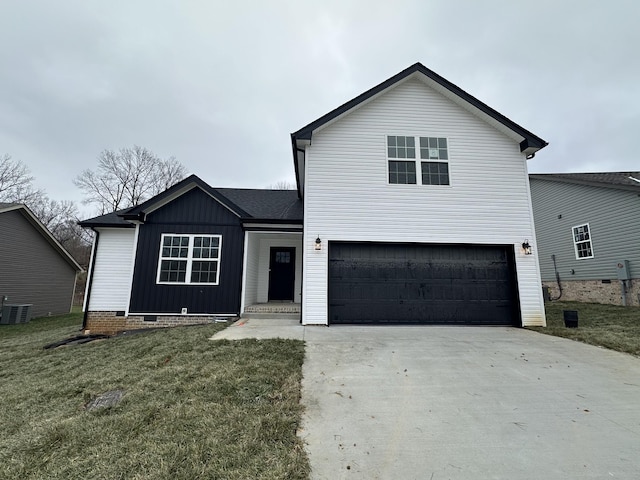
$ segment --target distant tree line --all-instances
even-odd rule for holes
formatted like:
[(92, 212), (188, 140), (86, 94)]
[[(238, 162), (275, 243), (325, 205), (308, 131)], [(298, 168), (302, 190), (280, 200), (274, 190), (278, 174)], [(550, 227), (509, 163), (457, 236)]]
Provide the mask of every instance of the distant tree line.
[[(85, 169), (72, 181), (84, 194), (83, 204), (95, 206), (96, 214), (105, 214), (136, 205), (161, 192), (186, 177), (186, 168), (173, 157), (162, 159), (146, 148), (134, 145), (130, 148), (123, 148), (117, 151), (105, 150), (98, 155), (98, 164), (95, 170)], [(66, 200), (59, 201), (49, 198), (45, 191), (34, 186), (34, 179), (28, 167), (23, 162), (13, 159), (8, 153), (0, 156), (0, 202), (20, 203), (26, 205), (75, 259), (78, 263), (86, 268), (89, 262), (92, 234), (78, 225), (79, 211), (75, 202)]]

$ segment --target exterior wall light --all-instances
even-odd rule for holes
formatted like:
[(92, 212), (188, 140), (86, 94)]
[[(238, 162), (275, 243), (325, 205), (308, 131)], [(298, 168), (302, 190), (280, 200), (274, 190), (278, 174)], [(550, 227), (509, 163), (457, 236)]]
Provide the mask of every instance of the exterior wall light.
[(528, 239), (526, 239), (522, 244), (522, 248), (525, 255), (530, 255), (532, 254), (532, 250), (531, 246), (528, 241)]
[(315, 241), (315, 250), (321, 250), (322, 248), (322, 242), (319, 236), (318, 236)]

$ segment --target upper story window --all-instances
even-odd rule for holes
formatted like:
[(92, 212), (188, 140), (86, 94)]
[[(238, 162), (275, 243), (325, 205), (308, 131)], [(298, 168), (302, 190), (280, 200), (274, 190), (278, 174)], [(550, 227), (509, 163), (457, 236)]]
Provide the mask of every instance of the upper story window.
[[(448, 162), (448, 146), (446, 138), (430, 137), (396, 136), (387, 136), (387, 149), (389, 180), (389, 184), (416, 184), (419, 177), (421, 185), (450, 185)], [(419, 152), (420, 163), (416, 158), (416, 150)]]
[(590, 233), (589, 223), (577, 226), (572, 228), (575, 252), (577, 259), (590, 258), (594, 258)]
[(157, 283), (164, 284), (201, 284), (215, 285), (219, 283), (220, 260), (222, 239), (222, 235), (190, 235), (162, 234), (157, 276)]

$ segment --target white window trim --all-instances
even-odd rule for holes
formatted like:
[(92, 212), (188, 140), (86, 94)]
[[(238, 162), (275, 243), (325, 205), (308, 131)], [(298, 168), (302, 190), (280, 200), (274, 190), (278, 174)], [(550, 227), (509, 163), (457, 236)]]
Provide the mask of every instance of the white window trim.
[[(178, 286), (182, 285), (197, 286), (204, 286), (219, 285), (221, 267), (222, 245), (223, 240), (222, 235), (218, 234), (199, 233), (195, 234), (163, 233), (161, 236), (157, 267), (156, 284)], [(170, 260), (187, 261), (185, 277), (185, 282), (166, 282), (160, 281), (161, 268), (162, 260)], [(195, 237), (219, 238), (218, 255), (217, 259), (209, 259), (193, 258), (193, 245)], [(162, 257), (162, 249), (165, 237), (176, 237), (174, 236), (185, 237), (189, 237), (188, 252), (188, 257), (176, 258)], [(195, 282), (191, 282), (192, 265), (193, 261), (204, 261), (217, 262), (216, 277), (216, 281), (212, 283)]]
[[(451, 172), (451, 147), (449, 137), (443, 135), (439, 136), (420, 135), (394, 134), (388, 133), (384, 135), (384, 143), (386, 162), (386, 179), (387, 185), (392, 185), (395, 187), (402, 186), (411, 188), (420, 187), (429, 187), (441, 189), (444, 188), (451, 188), (453, 184)], [(447, 141), (448, 160), (432, 159), (421, 159), (419, 142), (421, 137), (432, 138), (445, 138)], [(448, 165), (449, 179), (449, 184), (445, 185), (422, 184), (422, 162), (434, 162), (445, 163)], [(409, 162), (413, 161), (416, 165), (416, 184), (402, 183), (391, 183), (389, 180), (389, 165), (390, 161), (402, 161)], [(388, 136), (414, 137), (414, 142), (416, 154), (415, 158), (393, 158), (388, 156)]]
[[(593, 246), (592, 235), (592, 231), (589, 223), (583, 223), (578, 225), (571, 227), (571, 232), (574, 248), (574, 252), (577, 260), (581, 260), (594, 258), (595, 255)], [(576, 228), (583, 227), (587, 226), (589, 233), (589, 239), (581, 242), (576, 242), (575, 238), (575, 234), (574, 229)], [(578, 253), (578, 243), (583, 243), (587, 241), (590, 243), (591, 255), (584, 257), (580, 257)]]

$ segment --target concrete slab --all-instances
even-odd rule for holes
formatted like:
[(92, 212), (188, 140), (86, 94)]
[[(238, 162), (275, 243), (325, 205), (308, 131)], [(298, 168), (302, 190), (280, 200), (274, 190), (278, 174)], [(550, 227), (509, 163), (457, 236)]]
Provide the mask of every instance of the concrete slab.
[(307, 343), (302, 398), (306, 411), (300, 435), (307, 445), (314, 479), (541, 479), (640, 478), (640, 359), (599, 348), (516, 328), (448, 327), (364, 327), (336, 326), (328, 328), (307, 327), (302, 337)]
[(304, 340), (305, 327), (300, 324), (299, 320), (294, 319), (272, 318), (253, 318), (249, 319), (240, 319), (225, 329), (215, 334), (210, 340), (236, 340), (248, 338), (256, 338), (260, 339), (279, 338)]

